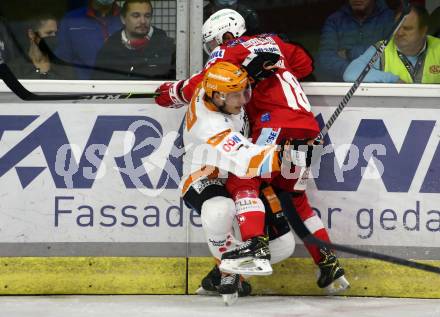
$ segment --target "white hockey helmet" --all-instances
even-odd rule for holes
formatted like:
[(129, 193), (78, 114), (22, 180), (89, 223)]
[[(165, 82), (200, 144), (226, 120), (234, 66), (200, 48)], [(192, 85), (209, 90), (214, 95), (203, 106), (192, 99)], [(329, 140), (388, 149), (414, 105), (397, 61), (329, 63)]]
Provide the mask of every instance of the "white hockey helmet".
[(207, 19), (203, 25), (202, 30), (202, 37), (204, 49), (207, 54), (210, 54), (215, 48), (223, 43), (223, 34), (230, 32), (234, 37), (238, 37), (242, 35), (246, 32), (245, 20), (237, 11), (230, 9), (223, 9), (218, 11), (213, 14)]

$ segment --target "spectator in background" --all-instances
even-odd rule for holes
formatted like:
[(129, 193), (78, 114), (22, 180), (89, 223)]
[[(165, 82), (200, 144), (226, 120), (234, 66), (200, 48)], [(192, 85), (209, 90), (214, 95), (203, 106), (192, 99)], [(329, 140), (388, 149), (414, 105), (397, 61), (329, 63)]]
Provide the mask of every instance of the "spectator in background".
[[(174, 55), (175, 47), (172, 39), (168, 37), (164, 31), (151, 25), (153, 10), (152, 5), (150, 0), (126, 0), (121, 11), (121, 19), (124, 26), (122, 30), (112, 35), (102, 48), (99, 53), (96, 60), (96, 70), (93, 75), (93, 79), (175, 79), (174, 62)], [(107, 73), (105, 70), (111, 70)]]
[[(401, 0), (386, 0), (386, 2), (389, 8), (393, 10), (395, 14), (395, 17), (398, 18), (402, 12), (403, 8), (403, 1)], [(409, 5), (410, 5), (414, 4), (424, 6), (425, 8), (425, 0), (410, 0), (408, 1)]]
[(59, 40), (56, 55), (62, 60), (76, 65), (76, 72), (78, 79), (89, 79), (93, 70), (92, 68), (95, 64), (96, 55), (105, 42), (112, 34), (121, 29), (122, 25), (119, 16), (119, 9), (114, 0), (90, 0), (87, 6), (68, 12), (63, 18), (60, 23), (60, 28), (58, 36)]
[(438, 38), (440, 38), (440, 7), (437, 7), (431, 14), (430, 19), (429, 34), (430, 34)]
[[(73, 10), (82, 7), (86, 6), (89, 1), (87, 0), (67, 0), (67, 9), (69, 10)], [(121, 8), (124, 1), (125, 0), (116, 0), (116, 3), (118, 4)]]
[[(440, 83), (440, 39), (431, 36), (427, 36), (429, 15), (424, 6), (412, 5), (411, 10), (400, 28), (386, 47), (384, 53), (381, 58), (368, 73), (363, 82), (409, 83), (422, 83), (431, 84)], [(344, 74), (344, 80), (349, 81), (354, 81), (369, 61), (375, 52), (376, 48), (372, 45), (364, 54), (350, 63)]]
[(86, 6), (88, 1), (86, 0), (67, 0), (67, 9), (69, 10), (73, 10), (81, 7)]
[(210, 0), (208, 4), (204, 8), (203, 12), (204, 16), (204, 21), (214, 13), (220, 10), (225, 8), (232, 9), (238, 12), (245, 20), (247, 32), (248, 36), (249, 35), (260, 33), (259, 28), (259, 19), (256, 11), (242, 4), (240, 4), (238, 0)]
[(344, 71), (350, 62), (364, 52), (369, 46), (386, 37), (391, 31), (394, 20), (394, 13), (386, 6), (382, 0), (349, 0), (349, 2), (327, 18), (321, 32), (320, 46), (316, 62), (316, 75), (319, 81), (342, 81)]
[(7, 23), (0, 18), (0, 61), (4, 61), (7, 62), (12, 58), (14, 57), (15, 53), (15, 46), (12, 42), (10, 33), (4, 24)]
[(26, 34), (28, 41), (27, 56), (18, 56), (9, 63), (9, 67), (16, 77), (24, 79), (74, 79), (73, 69), (71, 67), (60, 65), (56, 63), (56, 58), (54, 53), (56, 44), (57, 24), (56, 18), (48, 14), (33, 19), (28, 25), (26, 30)]

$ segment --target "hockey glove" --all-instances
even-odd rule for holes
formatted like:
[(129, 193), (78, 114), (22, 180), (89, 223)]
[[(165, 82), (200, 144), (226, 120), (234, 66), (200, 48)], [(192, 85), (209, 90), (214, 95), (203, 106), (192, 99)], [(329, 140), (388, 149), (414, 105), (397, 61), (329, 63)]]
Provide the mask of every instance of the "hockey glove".
[(313, 152), (316, 145), (313, 144), (314, 139), (310, 140), (302, 139), (304, 140), (291, 139), (283, 140), (280, 145), (282, 150), (279, 153), (280, 163), (283, 159), (290, 162), (294, 165), (301, 167), (308, 167), (311, 165), (312, 157)]
[(253, 53), (249, 54), (243, 62), (242, 65), (246, 70), (251, 78), (256, 82), (258, 82), (264, 79), (269, 77), (277, 71), (276, 63), (279, 61), (280, 55), (275, 53), (267, 52), (261, 52), (259, 53)]
[(181, 95), (180, 90), (182, 88), (184, 81), (183, 80), (176, 82), (166, 82), (159, 86), (155, 92), (159, 94), (155, 99), (156, 103), (160, 106), (167, 108), (179, 108), (187, 104), (186, 103)]

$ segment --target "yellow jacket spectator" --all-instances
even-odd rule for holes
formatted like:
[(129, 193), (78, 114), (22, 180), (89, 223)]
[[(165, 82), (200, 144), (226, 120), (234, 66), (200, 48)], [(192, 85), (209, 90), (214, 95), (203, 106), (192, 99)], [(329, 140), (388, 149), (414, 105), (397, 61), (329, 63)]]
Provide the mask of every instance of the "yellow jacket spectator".
[[(427, 35), (428, 27), (429, 15), (423, 6), (413, 5), (410, 12), (402, 25), (398, 30), (393, 38), (386, 47), (382, 57), (374, 66), (365, 78), (363, 82), (408, 83), (413, 83), (436, 84), (440, 83), (440, 39)], [(375, 52), (376, 47), (372, 46), (362, 55), (350, 63), (344, 74), (344, 81), (354, 81), (367, 64)]]
[[(399, 76), (400, 80), (406, 83), (420, 83), (429, 84), (440, 83), (440, 39), (431, 36), (427, 36), (423, 49), (416, 56), (406, 56), (399, 50), (394, 40), (393, 40), (386, 46), (384, 55), (381, 59), (381, 68), (382, 70)], [(413, 59), (414, 63), (410, 61)]]

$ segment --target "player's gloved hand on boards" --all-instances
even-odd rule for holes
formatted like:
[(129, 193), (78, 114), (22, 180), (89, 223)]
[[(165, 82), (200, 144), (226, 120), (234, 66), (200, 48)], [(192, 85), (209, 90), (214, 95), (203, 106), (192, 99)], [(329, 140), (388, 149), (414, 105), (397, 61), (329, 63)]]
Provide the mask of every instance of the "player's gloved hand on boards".
[(314, 144), (315, 139), (300, 139), (302, 140), (294, 139), (287, 139), (282, 141), (280, 145), (281, 149), (279, 153), (280, 162), (284, 160), (289, 162), (296, 166), (303, 167), (308, 167), (311, 165), (313, 153), (316, 147), (323, 145), (321, 144)]
[(251, 78), (256, 82), (258, 82), (270, 76), (276, 72), (278, 68), (275, 64), (279, 61), (280, 55), (275, 53), (269, 52), (263, 52), (255, 53), (251, 52), (246, 58), (243, 62), (242, 65), (246, 70)]
[(160, 106), (168, 108), (179, 108), (187, 104), (183, 99), (182, 94), (181, 96), (180, 90), (183, 85), (183, 80), (176, 82), (166, 82), (161, 85), (157, 88), (155, 92), (159, 94), (155, 99), (155, 102)]

